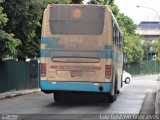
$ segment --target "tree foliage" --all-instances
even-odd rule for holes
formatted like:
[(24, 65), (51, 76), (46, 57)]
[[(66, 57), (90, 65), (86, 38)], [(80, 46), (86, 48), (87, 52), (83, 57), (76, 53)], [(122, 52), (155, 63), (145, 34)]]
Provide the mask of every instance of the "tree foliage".
[(82, 4), (83, 0), (71, 0), (71, 2), (69, 3), (74, 4)]
[(157, 59), (160, 60), (160, 39), (159, 39), (154, 43), (153, 47), (157, 53), (158, 54)]
[(20, 46), (20, 41), (18, 39), (14, 38), (14, 34), (11, 34), (10, 32), (10, 34), (5, 31), (4, 32), (4, 27), (6, 24), (8, 20), (7, 15), (3, 13), (3, 9), (0, 5), (0, 60), (3, 60), (4, 58), (11, 57), (15, 57), (17, 54), (17, 50), (16, 48), (19, 44)]
[(144, 58), (142, 59), (147, 60), (148, 53), (150, 52), (152, 47), (152, 43), (148, 41), (144, 41), (142, 45), (142, 47), (144, 51)]
[[(44, 10), (44, 7), (45, 9), (48, 4), (53, 4), (51, 3), (56, 4), (69, 4), (75, 1), (73, 0), (32, 0), (35, 2), (39, 2), (42, 9), (43, 8), (42, 10)], [(77, 0), (77, 2), (81, 1), (82, 0)]]
[(143, 59), (143, 55), (144, 53), (142, 47), (142, 46), (139, 35), (128, 35), (130, 36), (125, 36), (124, 43), (124, 48), (125, 54), (126, 54), (128, 58), (128, 62), (139, 62)]
[(117, 5), (113, 4), (109, 4), (109, 8), (111, 9), (113, 14), (114, 14), (115, 17), (119, 15), (120, 11)]
[(155, 42), (145, 41), (144, 41), (142, 45), (144, 52), (144, 58), (142, 59), (147, 60), (148, 54), (149, 53), (153, 52), (157, 54), (157, 56), (158, 54), (157, 59), (160, 59), (160, 40), (156, 40)]
[(18, 47), (18, 58), (22, 60), (26, 59), (26, 57), (28, 57), (32, 58), (36, 56), (37, 56), (39, 47), (39, 41), (37, 40), (36, 31), (37, 27), (40, 27), (40, 21), (39, 23), (40, 18), (39, 13), (39, 5), (35, 4), (33, 1), (27, 0), (5, 0), (3, 4), (4, 11), (7, 15), (9, 20), (8, 21), (7, 25), (3, 28), (9, 33), (13, 33), (15, 36), (17, 38), (21, 40), (22, 45)]
[(114, 3), (114, 0), (91, 0), (91, 1), (87, 3), (92, 4), (97, 4), (106, 5), (106, 4), (110, 5)]
[(135, 35), (136, 34), (135, 31), (136, 27), (137, 27), (135, 23), (134, 23), (132, 19), (122, 13), (118, 13), (120, 14), (116, 15), (116, 18), (120, 27), (124, 29), (125, 27), (126, 31), (125, 32), (129, 35)]
[(160, 40), (156, 40), (156, 41), (152, 43), (152, 51), (156, 52), (156, 53), (160, 52)]
[(22, 45), (18, 47), (18, 59), (23, 60), (27, 59), (26, 58), (26, 57), (31, 58), (38, 57), (39, 55), (40, 43), (41, 29), (41, 25), (43, 12), (47, 5), (52, 3), (57, 4), (61, 3), (66, 4), (75, 3), (82, 3), (82, 0), (5, 0), (3, 4), (0, 4), (3, 6), (4, 10), (8, 17), (8, 22), (6, 26), (4, 28), (8, 33), (12, 33), (14, 34), (16, 38), (20, 39)]

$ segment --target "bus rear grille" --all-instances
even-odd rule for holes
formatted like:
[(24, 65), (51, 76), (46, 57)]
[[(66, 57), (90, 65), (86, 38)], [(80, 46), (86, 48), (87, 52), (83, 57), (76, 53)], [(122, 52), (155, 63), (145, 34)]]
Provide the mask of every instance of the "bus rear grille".
[(86, 58), (79, 57), (75, 57), (77, 58), (73, 57), (75, 58), (71, 57), (66, 58), (68, 57), (63, 58), (65, 57), (57, 57), (59, 58), (55, 57), (57, 58), (52, 57), (51, 60), (53, 62), (59, 62), (72, 63), (99, 63), (100, 61), (100, 59), (98, 58), (91, 58), (85, 57)]

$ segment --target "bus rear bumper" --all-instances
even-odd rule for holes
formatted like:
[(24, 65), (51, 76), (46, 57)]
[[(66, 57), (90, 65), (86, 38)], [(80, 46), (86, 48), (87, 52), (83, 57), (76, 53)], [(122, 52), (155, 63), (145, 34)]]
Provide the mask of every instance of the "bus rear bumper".
[(53, 91), (51, 92), (58, 91), (72, 91), (87, 92), (103, 92), (108, 93), (110, 92), (112, 87), (112, 83), (111, 82), (103, 83), (83, 82), (52, 82), (44, 80), (41, 80), (40, 82), (40, 86), (42, 91)]

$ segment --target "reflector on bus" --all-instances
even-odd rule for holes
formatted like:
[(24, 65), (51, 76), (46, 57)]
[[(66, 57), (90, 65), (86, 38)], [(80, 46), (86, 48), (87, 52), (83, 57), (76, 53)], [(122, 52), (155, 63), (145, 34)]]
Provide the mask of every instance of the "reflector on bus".
[(73, 13), (73, 16), (75, 19), (79, 19), (81, 16), (81, 10), (79, 9), (74, 9), (72, 15)]

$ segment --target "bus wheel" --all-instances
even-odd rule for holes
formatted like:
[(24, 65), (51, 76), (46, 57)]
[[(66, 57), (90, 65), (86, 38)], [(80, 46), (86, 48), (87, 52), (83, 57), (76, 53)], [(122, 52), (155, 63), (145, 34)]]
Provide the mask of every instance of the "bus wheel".
[(116, 100), (117, 96), (115, 93), (114, 95), (110, 95), (109, 102), (112, 103)]
[(54, 100), (55, 102), (59, 102), (63, 99), (61, 98), (62, 96), (58, 93), (53, 93)]
[(52, 92), (45, 90), (40, 90), (46, 94), (50, 94)]
[(113, 103), (117, 98), (117, 81), (114, 87), (114, 95), (110, 95), (109, 102)]
[(110, 103), (113, 103), (115, 100), (115, 95), (110, 95), (109, 100)]
[(117, 90), (117, 94), (121, 93), (120, 92), (120, 90)]

